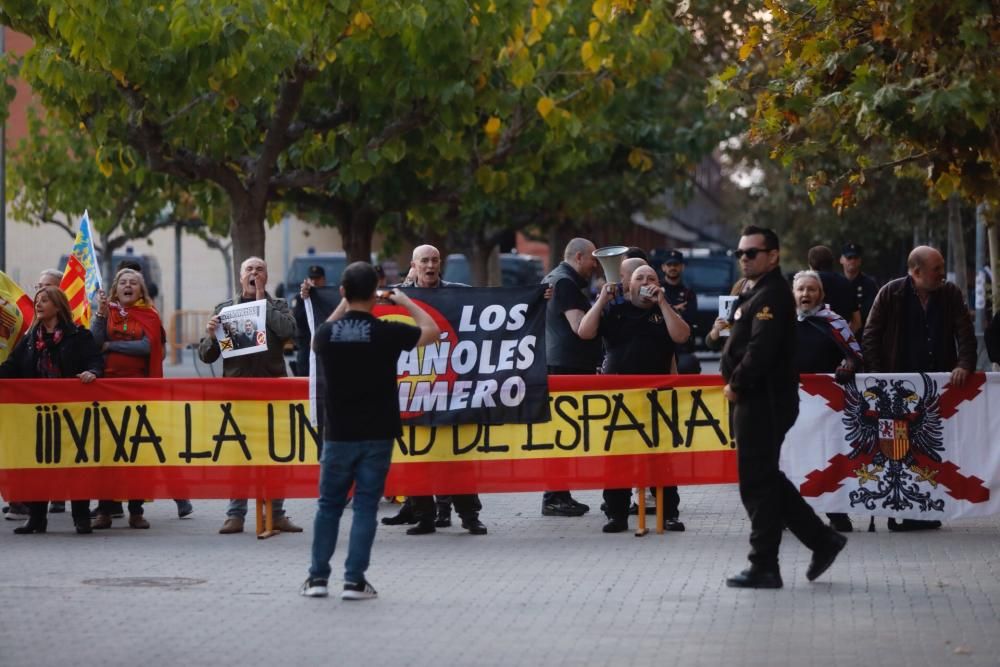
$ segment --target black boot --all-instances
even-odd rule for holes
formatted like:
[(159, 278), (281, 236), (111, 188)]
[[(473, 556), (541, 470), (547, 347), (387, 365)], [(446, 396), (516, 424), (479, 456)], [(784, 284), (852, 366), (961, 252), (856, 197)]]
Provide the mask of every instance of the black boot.
[[(436, 514), (436, 518), (434, 524), (436, 527), (441, 528), (450, 527), (452, 524), (450, 506), (446, 505), (438, 504)], [(463, 519), (463, 528), (465, 523)]]
[(779, 569), (765, 569), (752, 566), (751, 567), (731, 577), (727, 578), (726, 583), (727, 587), (738, 588), (754, 588), (777, 589), (783, 587), (783, 583)]
[(14, 529), (14, 534), (22, 534), (45, 533), (47, 529), (47, 520), (44, 516), (40, 518), (32, 517), (21, 526)]
[(406, 535), (421, 535), (435, 533), (436, 529), (432, 521), (422, 521), (417, 523), (406, 531)]
[(466, 529), (471, 535), (486, 535), (488, 531), (486, 526), (479, 520), (478, 515), (472, 515), (467, 517), (463, 517), (461, 522), (462, 528)]
[(417, 523), (417, 519), (413, 510), (412, 505), (408, 498), (400, 508), (399, 512), (395, 515), (391, 517), (385, 517), (380, 520), (383, 525), (408, 525)]

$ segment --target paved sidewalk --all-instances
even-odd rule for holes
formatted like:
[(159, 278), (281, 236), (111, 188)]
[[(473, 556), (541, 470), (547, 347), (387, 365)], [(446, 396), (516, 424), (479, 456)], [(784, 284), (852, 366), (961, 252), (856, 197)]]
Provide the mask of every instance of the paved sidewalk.
[[(845, 553), (817, 584), (804, 579), (810, 554), (787, 533), (782, 562), (785, 589), (777, 591), (727, 590), (723, 578), (744, 567), (748, 526), (733, 485), (682, 488), (682, 514), (689, 531), (641, 538), (600, 533), (599, 491), (574, 494), (595, 509), (583, 518), (541, 517), (539, 493), (484, 496), (487, 536), (474, 537), (456, 527), (412, 538), (399, 527), (379, 527), (370, 576), (381, 598), (364, 602), (302, 598), (296, 593), (307, 571), (314, 500), (288, 501), (289, 512), (307, 531), (258, 542), (251, 533), (229, 536), (215, 534), (223, 519), (223, 501), (197, 501), (193, 517), (178, 521), (172, 501), (147, 505), (151, 531), (130, 530), (118, 519), (115, 528), (88, 536), (74, 535), (68, 515), (53, 516), (48, 535), (13, 536), (14, 522), (0, 522), (1, 585), (0, 665), (144, 665), (364, 665), (368, 666), (561, 665), (1000, 665), (1000, 518), (956, 522), (932, 533), (888, 533), (853, 533)], [(351, 511), (346, 512), (333, 571), (340, 572)], [(380, 515), (395, 513), (395, 506), (383, 505)]]

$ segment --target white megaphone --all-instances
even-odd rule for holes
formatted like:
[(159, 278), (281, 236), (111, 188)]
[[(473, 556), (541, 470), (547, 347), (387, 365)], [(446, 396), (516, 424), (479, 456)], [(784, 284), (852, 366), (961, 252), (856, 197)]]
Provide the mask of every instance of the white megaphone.
[(611, 284), (616, 284), (620, 283), (620, 268), (625, 256), (629, 249), (627, 246), (616, 245), (618, 246), (608, 246), (597, 249), (593, 251), (593, 255), (600, 263), (604, 272), (606, 283)]

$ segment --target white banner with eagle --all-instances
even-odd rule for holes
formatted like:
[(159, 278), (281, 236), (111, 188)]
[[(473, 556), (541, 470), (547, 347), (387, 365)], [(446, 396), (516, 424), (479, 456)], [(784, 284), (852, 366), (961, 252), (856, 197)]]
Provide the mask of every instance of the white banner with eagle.
[(802, 376), (799, 418), (784, 440), (781, 468), (816, 511), (855, 513), (928, 520), (943, 520), (1000, 513), (1000, 373), (975, 373), (960, 387), (950, 386), (950, 373), (923, 374), (860, 374), (843, 386), (827, 375)]

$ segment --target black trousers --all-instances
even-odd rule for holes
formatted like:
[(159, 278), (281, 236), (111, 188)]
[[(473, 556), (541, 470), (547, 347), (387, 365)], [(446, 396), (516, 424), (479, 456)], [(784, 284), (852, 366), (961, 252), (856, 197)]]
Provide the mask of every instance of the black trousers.
[[(98, 513), (111, 515), (120, 503), (118, 501), (108, 500), (100, 500), (98, 503)], [(142, 516), (144, 512), (143, 510), (144, 500), (128, 500), (128, 511), (129, 515), (137, 514)]]
[[(631, 502), (632, 489), (604, 489), (603, 498), (606, 505), (606, 515), (610, 518), (627, 518)], [(676, 486), (663, 487), (664, 495), (664, 520), (679, 519), (679, 494)]]
[[(89, 524), (90, 520), (89, 509), (90, 500), (71, 500), (71, 513), (74, 523), (85, 522)], [(44, 501), (26, 503), (29, 509), (29, 517), (33, 520), (43, 520), (47, 518), (48, 502)]]
[[(477, 494), (451, 494), (451, 499), (457, 514), (464, 519), (476, 518), (483, 507)], [(412, 504), (415, 516), (419, 522), (433, 522), (436, 515), (436, 504), (433, 496), (414, 496), (409, 498)]]
[(742, 401), (734, 405), (733, 420), (737, 446), (740, 495), (751, 524), (749, 560), (754, 567), (766, 570), (777, 570), (779, 549), (783, 527), (787, 527), (805, 546), (813, 550), (824, 546), (832, 532), (803, 499), (798, 490), (779, 469), (780, 448), (786, 434), (798, 417), (798, 396), (794, 393), (769, 401), (767, 396)]

